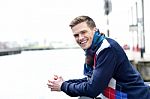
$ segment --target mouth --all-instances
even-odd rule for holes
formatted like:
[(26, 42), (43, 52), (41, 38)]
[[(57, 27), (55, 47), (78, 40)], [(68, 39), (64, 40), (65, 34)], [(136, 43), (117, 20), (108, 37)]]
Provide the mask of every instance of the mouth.
[(85, 47), (87, 43), (88, 40), (83, 40), (79, 42), (79, 43), (81, 47)]

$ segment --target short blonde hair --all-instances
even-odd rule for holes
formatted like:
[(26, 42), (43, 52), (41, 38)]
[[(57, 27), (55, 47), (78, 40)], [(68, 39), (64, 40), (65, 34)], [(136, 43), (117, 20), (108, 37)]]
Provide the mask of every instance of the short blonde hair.
[(72, 28), (78, 24), (84, 22), (86, 22), (89, 27), (89, 28), (94, 29), (92, 28), (96, 27), (96, 25), (92, 18), (91, 18), (88, 16), (79, 16), (77, 17), (71, 21), (70, 25), (68, 25)]

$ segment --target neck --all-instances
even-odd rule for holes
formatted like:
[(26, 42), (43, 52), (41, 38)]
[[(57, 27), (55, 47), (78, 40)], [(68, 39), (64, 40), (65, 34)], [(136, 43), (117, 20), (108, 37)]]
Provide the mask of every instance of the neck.
[(106, 38), (105, 35), (100, 33), (99, 30), (97, 30), (94, 35), (92, 43), (90, 47), (91, 48), (89, 48), (86, 50), (85, 51), (86, 55), (90, 55), (93, 56), (97, 50), (104, 39)]

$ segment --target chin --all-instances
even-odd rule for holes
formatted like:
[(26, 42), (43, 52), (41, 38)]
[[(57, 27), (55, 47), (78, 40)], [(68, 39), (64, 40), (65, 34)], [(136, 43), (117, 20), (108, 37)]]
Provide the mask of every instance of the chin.
[(87, 44), (83, 45), (82, 46), (80, 45), (81, 48), (85, 50), (91, 47)]
[(88, 48), (83, 48), (81, 49), (86, 50)]
[(80, 46), (83, 50), (86, 50), (88, 48)]
[(85, 50), (89, 48), (90, 47), (84, 46), (86, 47), (80, 47)]

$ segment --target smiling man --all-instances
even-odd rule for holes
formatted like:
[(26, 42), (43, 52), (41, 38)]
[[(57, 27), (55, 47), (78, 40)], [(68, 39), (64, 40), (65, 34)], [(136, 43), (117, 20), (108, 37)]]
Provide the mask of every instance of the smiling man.
[(78, 96), (82, 97), (82, 96), (91, 98), (120, 99), (150, 99), (150, 89), (148, 85), (145, 85), (143, 80), (141, 76), (137, 70), (132, 65), (128, 59), (128, 58), (121, 46), (114, 40), (110, 38), (108, 38), (97, 29), (95, 23), (92, 18), (91, 18), (87, 16), (77, 16), (70, 24), (71, 28), (76, 41), (79, 45), (85, 52), (85, 57), (84, 71), (84, 75), (87, 77), (80, 79), (74, 79), (66, 81), (63, 80), (63, 78), (56, 75), (51, 79), (53, 80), (48, 80), (48, 86), (51, 90), (52, 91), (62, 91), (66, 93), (68, 95), (72, 97), (78, 97)]
[(93, 38), (93, 36), (97, 29), (96, 28), (94, 23), (91, 27), (90, 29), (89, 26), (85, 23), (87, 22), (83, 22), (81, 23), (80, 23), (72, 28), (73, 33), (73, 37), (74, 36), (76, 41), (80, 46), (82, 49), (87, 49), (91, 46)]

